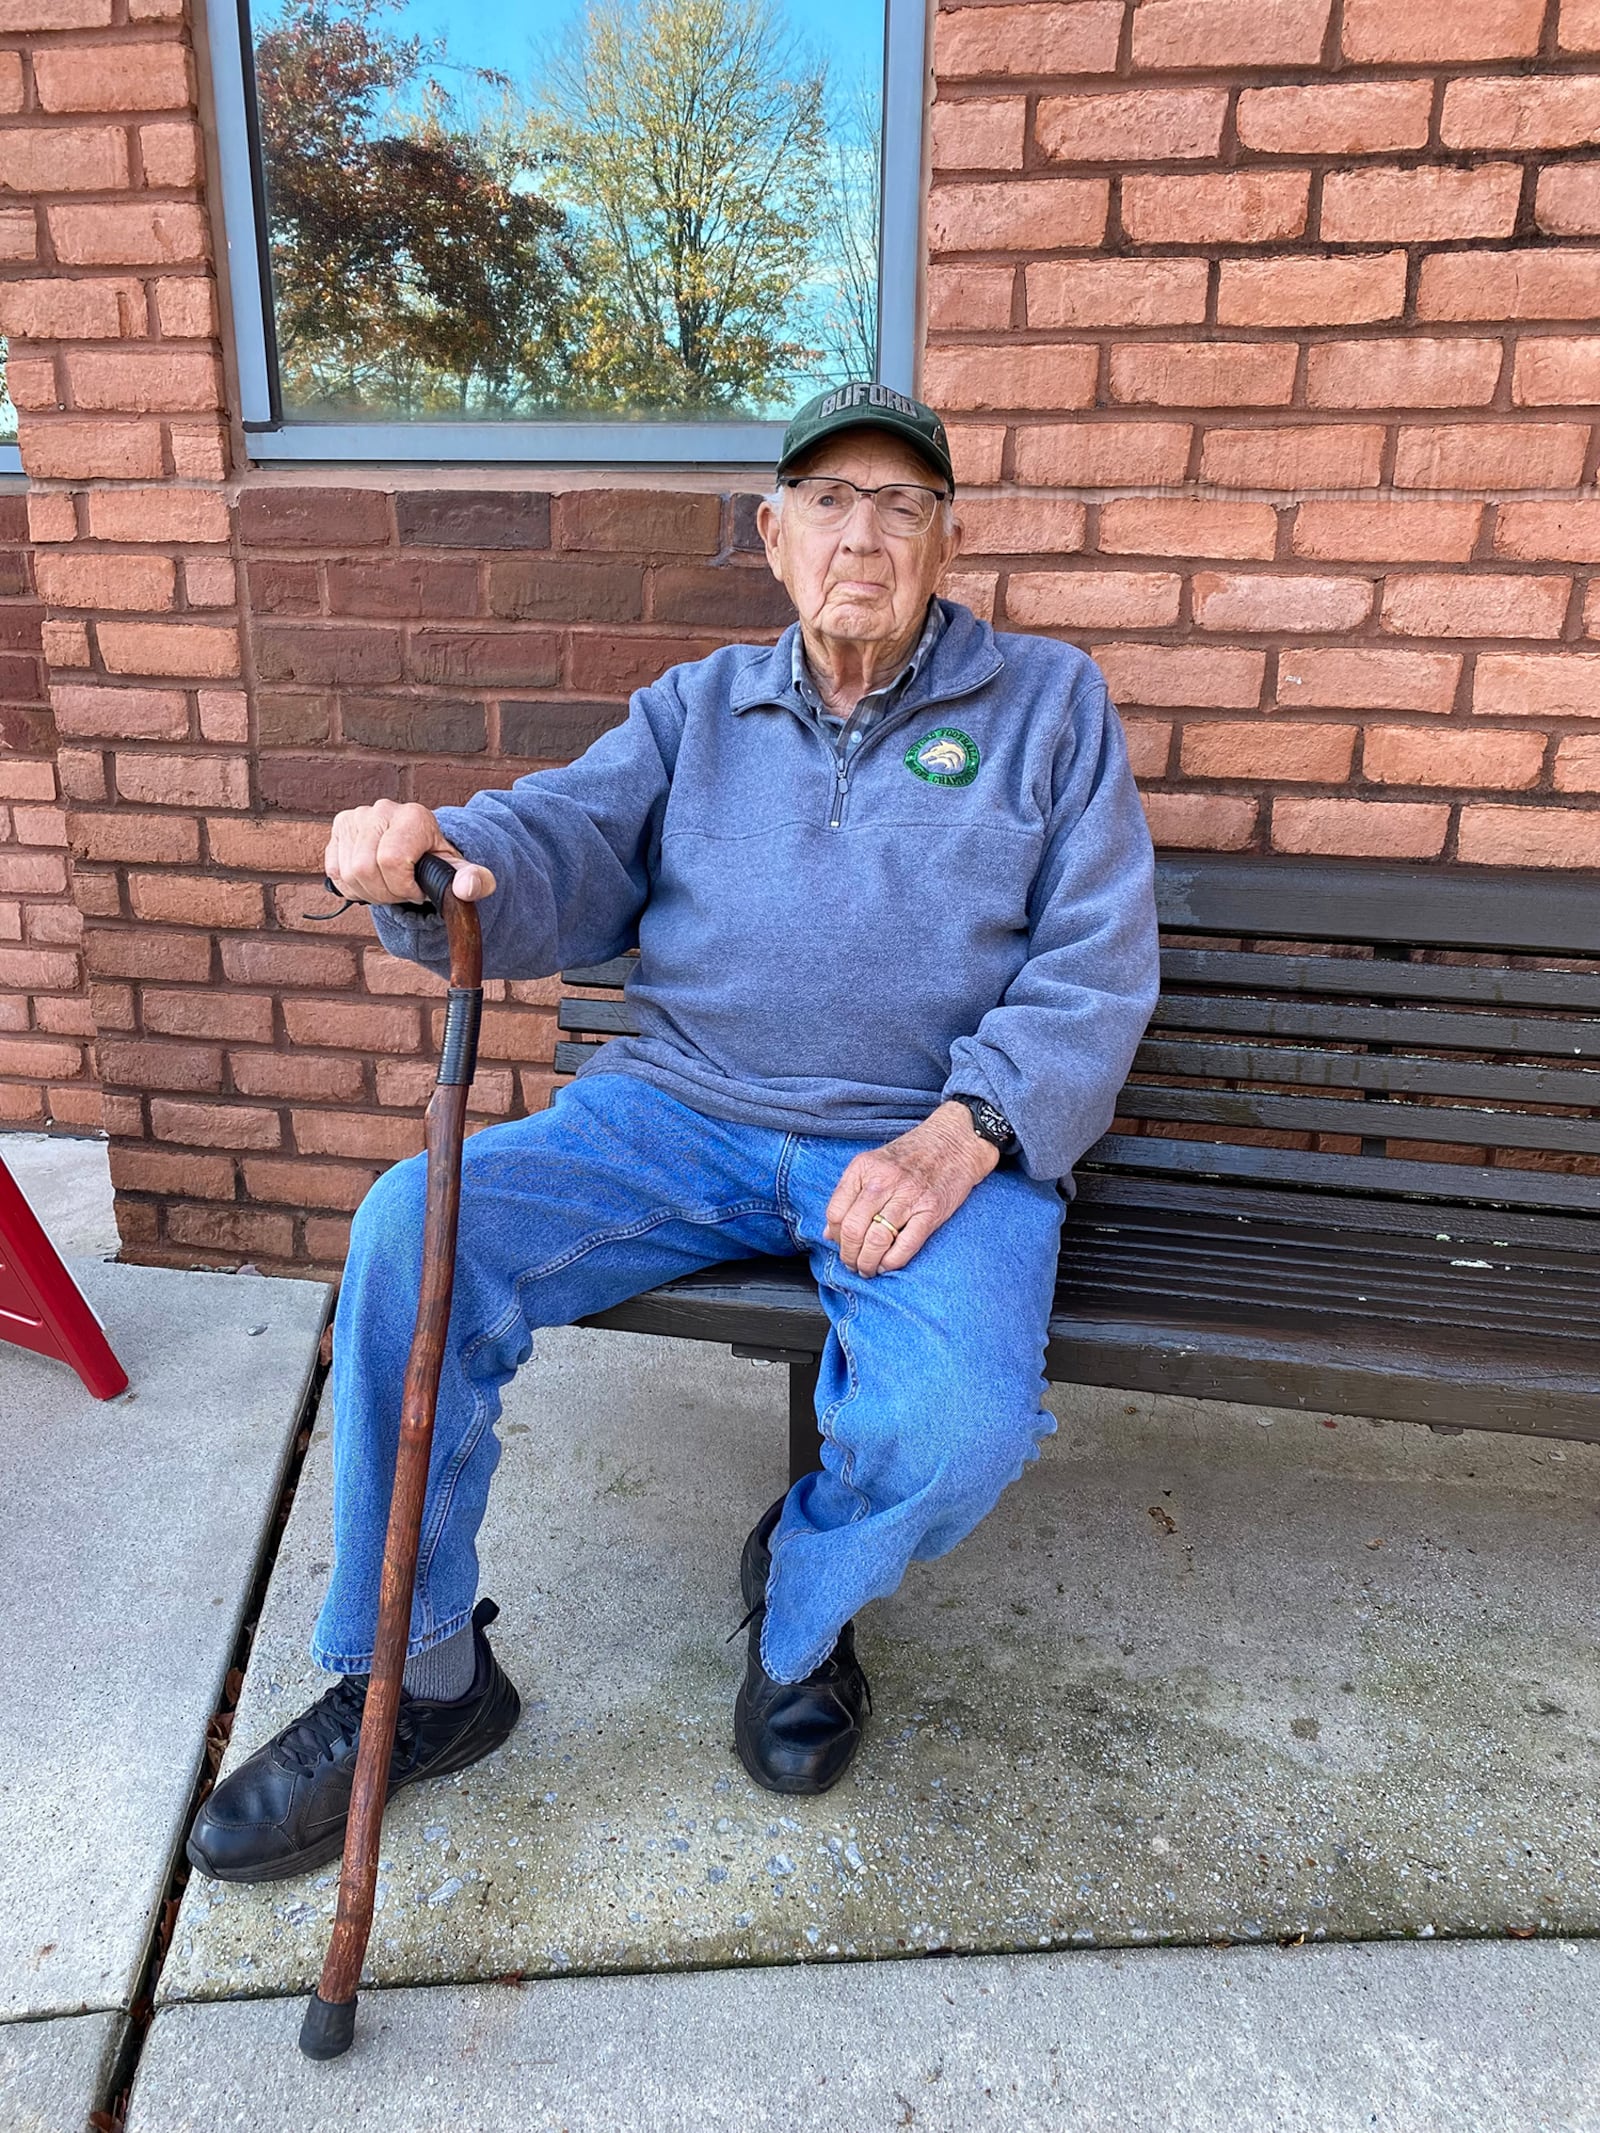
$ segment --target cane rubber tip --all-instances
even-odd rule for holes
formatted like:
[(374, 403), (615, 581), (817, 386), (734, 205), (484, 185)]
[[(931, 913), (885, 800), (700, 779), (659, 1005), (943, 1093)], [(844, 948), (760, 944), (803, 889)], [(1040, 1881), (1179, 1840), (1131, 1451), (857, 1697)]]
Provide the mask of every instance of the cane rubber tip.
[(328, 2003), (315, 1993), (308, 2000), (299, 2037), (300, 2048), (306, 2057), (320, 2061), (330, 2060), (344, 2054), (353, 2042), (357, 2002), (355, 1998), (343, 2003)]

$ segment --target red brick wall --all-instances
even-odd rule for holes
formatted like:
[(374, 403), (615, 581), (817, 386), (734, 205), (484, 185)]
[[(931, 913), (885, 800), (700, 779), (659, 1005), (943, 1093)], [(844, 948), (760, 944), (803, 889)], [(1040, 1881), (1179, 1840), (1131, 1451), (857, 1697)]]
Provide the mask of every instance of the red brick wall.
[[(282, 1263), (332, 1273), (343, 1259), (350, 1215), (383, 1165), (416, 1151), (437, 1051), (442, 981), (381, 951), (360, 909), (323, 923), (322, 855), (332, 814), (382, 795), (438, 806), (576, 754), (625, 714), (628, 691), (675, 661), (785, 620), (788, 605), (754, 549), (752, 498), (735, 494), (408, 485), (252, 474), (226, 519), (228, 587), (237, 590), (239, 675), (233, 687), (135, 681), (96, 671), (56, 682), (73, 829), (78, 893), (90, 911), (86, 941), (121, 1228), (130, 1257), (187, 1264)], [(558, 980), (489, 984), (471, 1124), (520, 1114), (549, 1100)], [(153, 560), (192, 524), (193, 491), (135, 491)], [(134, 561), (78, 534), (72, 552), (81, 568)], [(92, 624), (103, 666), (109, 621)], [(197, 640), (209, 666), (218, 629)], [(196, 629), (175, 619), (137, 628)], [(173, 557), (192, 584), (196, 561)]]
[(939, 13), (926, 394), (959, 418), (960, 472), (994, 496), (967, 510), (998, 620), (1083, 641), (1103, 664), (1127, 720), (1157, 839), (1168, 845), (1561, 866), (1600, 865), (1600, 509), (1594, 486), (1600, 374), (1600, 6), (1590, 0), (1093, 0), (1001, 3)]
[[(0, 1122), (7, 1126), (92, 1132), (101, 1122), (100, 1094), (93, 1078), (92, 1023), (79, 954), (82, 920), (68, 892), (65, 815), (57, 802), (54, 727), (46, 690), (42, 642), (43, 607), (35, 591), (24, 494), (18, 485), (0, 488)], [(17, 251), (24, 234), (13, 215), (0, 209), (0, 251)], [(52, 638), (63, 625), (50, 624)]]
[[(955, 590), (1002, 621), (1087, 643), (1114, 681), (1161, 843), (1567, 866), (1600, 863), (1600, 596), (1593, 595), (1600, 215), (1582, 135), (1596, 131), (1600, 14), (1593, 0), (1406, 0), (1004, 0), (940, 13), (924, 389), (953, 415), (970, 547)], [(321, 853), (331, 812), (384, 791), (437, 804), (578, 752), (666, 662), (779, 623), (736, 480), (466, 470), (261, 472), (237, 449), (212, 264), (217, 248), (182, 0), (9, 0), (0, 32), (0, 329), (10, 334), (72, 851), (72, 911), (46, 887), (18, 921), (30, 953), (80, 918), (125, 1250), (138, 1259), (333, 1270), (351, 1210), (383, 1164), (415, 1148), (437, 1026), (433, 980), (380, 954), (361, 912), (319, 927)], [(475, 1105), (480, 1122), (545, 1100), (555, 983), (497, 987)], [(93, 1101), (72, 985), (36, 997), (34, 1028), (0, 1032), (5, 1103)], [(53, 880), (38, 708), (0, 756), (0, 796), (29, 852), (0, 851), (0, 939), (12, 879)]]

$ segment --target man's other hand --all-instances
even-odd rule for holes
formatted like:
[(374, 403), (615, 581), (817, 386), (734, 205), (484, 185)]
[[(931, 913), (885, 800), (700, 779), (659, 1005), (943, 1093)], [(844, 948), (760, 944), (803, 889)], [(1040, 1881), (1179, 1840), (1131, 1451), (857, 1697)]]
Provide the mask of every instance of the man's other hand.
[[(844, 1172), (827, 1206), (824, 1237), (838, 1247), (841, 1260), (863, 1277), (905, 1266), (929, 1236), (958, 1209), (975, 1185), (997, 1165), (1000, 1152), (977, 1133), (967, 1106), (949, 1101), (914, 1128), (880, 1148), (855, 1155)], [(881, 1212), (899, 1233), (896, 1237), (872, 1216)]]
[(468, 861), (444, 836), (433, 812), (419, 804), (380, 799), (371, 805), (339, 812), (334, 818), (324, 856), (324, 869), (340, 894), (371, 904), (427, 901), (414, 875), (415, 864), (428, 852), (436, 852), (454, 864), (454, 892), (461, 901), (479, 901), (494, 892), (495, 880), (488, 868)]

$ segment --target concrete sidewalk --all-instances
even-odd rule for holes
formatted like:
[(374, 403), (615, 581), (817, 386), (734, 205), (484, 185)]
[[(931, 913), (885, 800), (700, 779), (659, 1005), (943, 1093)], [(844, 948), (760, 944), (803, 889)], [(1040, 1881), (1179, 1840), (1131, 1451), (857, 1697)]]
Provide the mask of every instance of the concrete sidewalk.
[(108, 1264), (101, 1253), (116, 1249), (103, 1144), (86, 1141), (19, 1150), (0, 1138), (0, 1150), (104, 1325), (131, 1383), (117, 1400), (95, 1401), (66, 1364), (0, 1343), (0, 1458), (7, 1480), (0, 1534), (0, 1594), (5, 1690), (0, 1700), (0, 2126), (80, 2129), (111, 2078), (202, 1765), (207, 1721), (219, 1702), (313, 1372), (330, 1293), (324, 1284)]
[[(1600, 1834), (1592, 1788), (1600, 1693), (1599, 1449), (1056, 1388), (1059, 1434), (968, 1540), (862, 1613), (857, 1641), (876, 1702), (862, 1751), (843, 1783), (816, 1799), (776, 1797), (750, 1782), (733, 1753), (731, 1711), (744, 1660), (736, 1566), (746, 1528), (783, 1485), (783, 1385), (718, 1348), (568, 1327), (543, 1331), (505, 1406), (503, 1455), (482, 1540), (482, 1588), (502, 1604), (495, 1644), (526, 1702), (522, 1724), (498, 1754), (453, 1778), (402, 1793), (387, 1819), (370, 1976), (391, 1985), (1087, 1945), (1600, 1930)], [(160, 1986), (162, 2000), (301, 1992), (319, 1972), (338, 1879), (331, 1869), (254, 1889), (191, 1881)], [(327, 1445), (314, 1443), (270, 1591), (230, 1750), (229, 1768), (324, 1687), (304, 1651), (330, 1557)]]
[(90, 2112), (103, 2106), (114, 2093), (129, 2040), (129, 2019), (120, 2010), (0, 2024), (0, 2122), (8, 2133), (82, 2133)]
[(335, 2064), (308, 2063), (296, 2048), (300, 2003), (281, 1999), (165, 2009), (154, 2022), (135, 2087), (126, 2133), (339, 2133), (370, 2125), (399, 2133), (795, 2133), (1313, 2133), (1595, 2133), (1600, 2126), (1600, 1944), (1552, 1941), (1068, 1954), (836, 1964), (371, 1993), (361, 2000), (356, 2047)]

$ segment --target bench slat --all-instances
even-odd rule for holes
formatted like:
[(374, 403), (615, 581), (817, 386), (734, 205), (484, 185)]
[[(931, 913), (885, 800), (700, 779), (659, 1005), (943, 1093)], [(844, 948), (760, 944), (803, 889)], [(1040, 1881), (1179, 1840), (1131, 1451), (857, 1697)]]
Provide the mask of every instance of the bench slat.
[(1235, 1226), (1303, 1224), (1339, 1237), (1351, 1232), (1381, 1237), (1391, 1244), (1429, 1240), (1470, 1247), (1474, 1253), (1515, 1249), (1521, 1263), (1585, 1267), (1600, 1245), (1600, 1218), (1459, 1204), (1433, 1205), (1404, 1200), (1349, 1196), (1322, 1189), (1309, 1190), (1283, 1182), (1211, 1181), (1199, 1176), (1122, 1175), (1113, 1171), (1079, 1170), (1068, 1222), (1105, 1212), (1157, 1225), (1199, 1213), (1217, 1214)]
[(1167, 1257), (1175, 1268), (1198, 1263), (1207, 1272), (1222, 1264), (1259, 1265), (1269, 1260), (1289, 1279), (1308, 1269), (1350, 1286), (1358, 1296), (1375, 1286), (1416, 1281), (1440, 1284), (1459, 1297), (1518, 1295), (1538, 1301), (1557, 1298), (1564, 1313), (1576, 1295), (1590, 1299), (1590, 1312), (1579, 1320), (1563, 1317), (1565, 1330), (1600, 1340), (1600, 1256), (1549, 1249), (1522, 1241), (1468, 1245), (1446, 1234), (1401, 1233), (1370, 1228), (1331, 1229), (1321, 1220), (1321, 1203), (1301, 1194), (1294, 1210), (1241, 1221), (1226, 1205), (1154, 1207), (1135, 1199), (1119, 1204), (1073, 1206), (1063, 1228), (1062, 1268), (1076, 1267), (1087, 1258), (1113, 1251), (1144, 1263), (1153, 1255)]
[[(1221, 1124), (1275, 1130), (1353, 1134), (1368, 1138), (1420, 1140), (1452, 1145), (1553, 1150), (1570, 1153), (1600, 1154), (1600, 1121), (1502, 1110), (1486, 1111), (1466, 1107), (1385, 1102), (1350, 1102), (1289, 1095), (1129, 1083), (1118, 1098), (1118, 1116)], [(1592, 1188), (1600, 1198), (1600, 1178)]]
[(1206, 1400), (1220, 1399), (1331, 1416), (1348, 1415), (1504, 1431), (1566, 1441), (1600, 1442), (1600, 1406), (1592, 1373), (1551, 1368), (1542, 1343), (1520, 1337), (1465, 1350), (1457, 1337), (1445, 1344), (1408, 1325), (1386, 1342), (1369, 1326), (1348, 1338), (1332, 1327), (1272, 1328), (1221, 1316), (1211, 1325), (1184, 1324), (1152, 1312), (1064, 1318), (1052, 1331), (1046, 1351), (1046, 1374), (1055, 1380)]
[(558, 1006), (557, 1025), (561, 1030), (633, 1035), (638, 1033), (636, 1011), (625, 1000), (584, 999), (561, 1000)]
[[(1080, 1300), (1091, 1291), (1131, 1300), (1139, 1294), (1156, 1299), (1158, 1306), (1177, 1315), (1199, 1303), (1232, 1302), (1254, 1296), (1256, 1313), (1362, 1317), (1389, 1322), (1440, 1326), (1451, 1325), (1538, 1335), (1548, 1342), (1562, 1343), (1571, 1322), (1522, 1289), (1451, 1292), (1449, 1285), (1416, 1278), (1418, 1288), (1399, 1289), (1389, 1280), (1370, 1279), (1364, 1289), (1347, 1282), (1331, 1290), (1309, 1273), (1298, 1278), (1283, 1274), (1274, 1261), (1270, 1271), (1270, 1295), (1263, 1299), (1262, 1286), (1270, 1270), (1260, 1261), (1218, 1261), (1212, 1270), (1109, 1249), (1101, 1256), (1073, 1257), (1064, 1294)], [(1590, 1343), (1600, 1383), (1600, 1345)], [(1591, 1291), (1579, 1300), (1592, 1312), (1597, 1300)]]
[[(1560, 1342), (1571, 1330), (1573, 1309), (1581, 1304), (1592, 1316), (1600, 1316), (1600, 1297), (1593, 1282), (1556, 1302), (1543, 1299), (1536, 1284), (1502, 1276), (1502, 1284), (1453, 1282), (1440, 1269), (1409, 1269), (1399, 1276), (1391, 1269), (1285, 1265), (1285, 1253), (1166, 1252), (1155, 1245), (1142, 1251), (1112, 1234), (1100, 1250), (1075, 1249), (1063, 1260), (1065, 1293), (1079, 1300), (1092, 1290), (1128, 1298), (1143, 1292), (1162, 1300), (1175, 1313), (1199, 1302), (1226, 1303), (1254, 1296), (1256, 1309), (1278, 1313), (1324, 1315), (1529, 1333)], [(1600, 1343), (1595, 1343), (1594, 1360), (1600, 1377)]]
[(1320, 1051), (1284, 1045), (1255, 1046), (1202, 1038), (1146, 1040), (1135, 1057), (1134, 1072), (1191, 1076), (1213, 1084), (1219, 1079), (1367, 1089), (1389, 1095), (1412, 1093), (1573, 1105), (1600, 1109), (1600, 1071), (1503, 1064), (1402, 1054)]
[(1384, 861), (1306, 860), (1216, 854), (1157, 855), (1155, 885), (1160, 922), (1168, 931), (1303, 942), (1335, 941), (1587, 957), (1596, 954), (1596, 910), (1600, 897), (1600, 871), (1426, 866)]
[[(1375, 1293), (1367, 1303), (1353, 1297), (1334, 1302), (1311, 1291), (1287, 1297), (1268, 1313), (1253, 1311), (1248, 1292), (1224, 1278), (1167, 1290), (1154, 1272), (1142, 1278), (1131, 1271), (1121, 1276), (1114, 1266), (1097, 1279), (1087, 1276), (1070, 1291), (1071, 1310), (1106, 1316), (1147, 1311), (1172, 1323), (1192, 1318), (1197, 1323), (1233, 1322), (1313, 1325), (1323, 1322), (1346, 1330), (1393, 1334), (1403, 1328), (1424, 1332), (1453, 1328), (1479, 1335), (1485, 1331), (1470, 1320)], [(1509, 1307), (1496, 1314), (1496, 1325), (1489, 1330), (1496, 1338), (1538, 1341), (1549, 1350), (1556, 1335), (1549, 1319), (1536, 1313), (1519, 1314)], [(1589, 1344), (1588, 1357), (1600, 1386), (1600, 1346)]]
[[(1177, 1208), (1150, 1205), (1145, 1199), (1073, 1206), (1063, 1228), (1063, 1253), (1098, 1250), (1102, 1239), (1113, 1236), (1132, 1249), (1169, 1249), (1179, 1254), (1258, 1257), (1269, 1249), (1289, 1264), (1376, 1271), (1393, 1277), (1436, 1274), (1461, 1289), (1527, 1282), (1539, 1295), (1591, 1294), (1600, 1307), (1600, 1262), (1594, 1255), (1548, 1247), (1539, 1238), (1467, 1242), (1446, 1232), (1403, 1231), (1368, 1227), (1330, 1228), (1322, 1220), (1322, 1200), (1292, 1194), (1293, 1210), (1240, 1220), (1229, 1206), (1185, 1204)], [(1371, 1203), (1352, 1203), (1358, 1212), (1376, 1213)], [(1599, 1310), (1594, 1337), (1600, 1338)]]
[[(1275, 988), (1485, 1001), (1506, 1004), (1565, 1006), (1573, 1011), (1600, 1010), (1600, 977), (1589, 973), (1410, 963), (1369, 956), (1346, 957), (1273, 954), (1269, 971)], [(1169, 948), (1162, 951), (1163, 981), (1243, 985), (1253, 990), (1264, 986), (1263, 955), (1245, 951)], [(598, 965), (573, 967), (560, 972), (563, 982), (581, 987), (622, 989), (629, 974), (638, 968), (639, 956), (630, 953)]]
[(1600, 1188), (1595, 1179), (1532, 1171), (1382, 1158), (1318, 1154), (1256, 1145), (1111, 1135), (1096, 1143), (1083, 1160), (1087, 1164), (1115, 1164), (1125, 1169), (1213, 1176), (1274, 1177), (1308, 1185), (1323, 1183), (1333, 1189), (1419, 1194), (1431, 1201), (1585, 1210), (1594, 1208)]
[(1178, 993), (1161, 996), (1150, 1027), (1244, 1032), (1251, 1035), (1320, 1036), (1351, 1042), (1384, 1042), (1425, 1049), (1462, 1049), (1511, 1052), (1538, 1057), (1600, 1056), (1600, 1020), (1590, 1023), (1559, 1018), (1517, 1017), (1432, 1009), (1372, 1009), (1344, 1002), (1324, 1003), (1302, 1000)]
[(554, 1046), (553, 1065), (555, 1074), (575, 1075), (590, 1056), (605, 1048), (600, 1044), (558, 1041)]
[(638, 967), (638, 955), (628, 954), (597, 965), (572, 967), (560, 973), (563, 982), (583, 986), (621, 988), (630, 972)]
[(1600, 1011), (1600, 974), (1409, 963), (1382, 958), (1321, 956), (1168, 948), (1161, 955), (1163, 984), (1197, 984), (1209, 987), (1236, 986), (1254, 995), (1265, 991), (1330, 992), (1377, 998), (1410, 998), (1558, 1008), (1571, 1012)]

